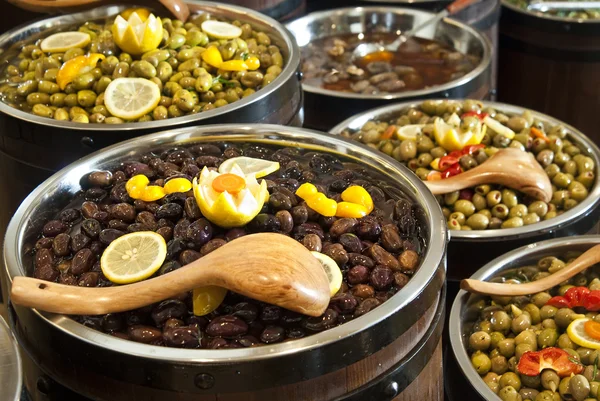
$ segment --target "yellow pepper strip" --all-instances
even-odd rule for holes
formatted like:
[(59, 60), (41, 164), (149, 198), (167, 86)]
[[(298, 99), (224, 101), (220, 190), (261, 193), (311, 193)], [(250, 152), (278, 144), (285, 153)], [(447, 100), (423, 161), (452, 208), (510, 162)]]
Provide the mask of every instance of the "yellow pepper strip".
[(327, 198), (325, 194), (319, 192), (315, 195), (305, 200), (308, 206), (309, 207), (318, 213), (326, 217), (330, 217), (335, 216), (337, 209), (337, 203), (335, 200)]
[(147, 186), (144, 190), (141, 199), (142, 200), (146, 202), (152, 202), (160, 199), (164, 197), (166, 194), (163, 188), (159, 186), (154, 185), (152, 186)]
[(193, 290), (193, 313), (197, 316), (204, 316), (214, 311), (223, 301), (228, 291), (224, 288), (216, 286), (205, 286)]
[(175, 178), (168, 181), (163, 187), (166, 194), (181, 192), (182, 193), (187, 192), (192, 189), (192, 183), (188, 180), (184, 178)]
[(223, 61), (221, 54), (216, 46), (211, 46), (205, 50), (201, 55), (203, 61), (215, 68), (220, 68)]
[(249, 69), (247, 64), (242, 60), (230, 60), (228, 61), (222, 62), (219, 67), (219, 69), (226, 71), (246, 71)]
[(367, 208), (361, 205), (353, 203), (347, 202), (341, 202), (337, 204), (337, 210), (335, 216), (339, 217), (360, 218), (365, 217), (368, 213)]
[(435, 170), (439, 170), (439, 164), (440, 158), (436, 158), (430, 163), (430, 167), (431, 167)]
[(136, 175), (131, 178), (127, 181), (126, 186), (125, 186), (128, 193), (129, 193), (135, 188), (139, 188), (144, 189), (149, 184), (149, 180), (145, 175), (139, 174), (141, 175)]
[(342, 192), (341, 197), (344, 201), (364, 206), (368, 212), (366, 213), (371, 213), (374, 207), (373, 201), (370, 195), (363, 187), (354, 185), (356, 186), (351, 186)]
[(247, 65), (249, 70), (257, 70), (260, 66), (260, 61), (257, 57), (253, 56), (249, 56), (245, 61), (246, 65)]
[(318, 192), (317, 188), (313, 184), (309, 183), (304, 183), (297, 189), (295, 194), (302, 199), (305, 200), (317, 194)]

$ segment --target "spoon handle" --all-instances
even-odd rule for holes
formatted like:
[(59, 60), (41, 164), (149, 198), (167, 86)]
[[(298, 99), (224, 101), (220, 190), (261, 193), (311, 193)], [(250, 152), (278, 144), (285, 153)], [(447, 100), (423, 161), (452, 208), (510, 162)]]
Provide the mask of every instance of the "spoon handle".
[(549, 289), (569, 279), (584, 270), (600, 262), (600, 244), (591, 248), (582, 254), (566, 267), (549, 276), (536, 281), (522, 284), (493, 283), (471, 279), (465, 279), (461, 281), (461, 289), (474, 293), (489, 295), (510, 296), (531, 295)]

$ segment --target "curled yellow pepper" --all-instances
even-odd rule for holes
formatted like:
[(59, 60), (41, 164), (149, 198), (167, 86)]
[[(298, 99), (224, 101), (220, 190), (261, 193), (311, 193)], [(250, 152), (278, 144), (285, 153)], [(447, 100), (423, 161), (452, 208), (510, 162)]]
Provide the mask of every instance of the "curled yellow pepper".
[(324, 216), (329, 217), (334, 216), (360, 218), (366, 216), (372, 211), (374, 207), (372, 199), (368, 192), (363, 188), (359, 186), (352, 186), (346, 189), (341, 195), (344, 202), (337, 203), (335, 200), (327, 198), (325, 194), (318, 192), (317, 188), (311, 183), (304, 183), (296, 190), (296, 195), (305, 201), (307, 206)]
[(246, 71), (249, 69), (247, 64), (242, 60), (230, 60), (222, 63), (219, 67), (219, 69), (226, 71)]
[(210, 46), (201, 54), (202, 60), (213, 67), (219, 68), (223, 62), (223, 60), (220, 52), (216, 46)]
[(368, 213), (367, 208), (361, 205), (349, 202), (341, 202), (337, 204), (337, 210), (335, 216), (338, 217), (345, 217), (360, 218), (365, 217)]
[(152, 202), (161, 199), (168, 194), (179, 192), (186, 192), (192, 189), (192, 183), (188, 180), (184, 178), (175, 178), (170, 180), (165, 184), (164, 188), (156, 185), (148, 185), (150, 181), (146, 176), (141, 174), (132, 177), (127, 182), (125, 186), (129, 196), (134, 199), (138, 199), (148, 202)]
[(309, 207), (324, 216), (329, 217), (335, 216), (337, 209), (337, 203), (335, 200), (327, 198), (325, 194), (321, 193), (317, 193), (316, 195), (312, 196), (305, 200), (308, 206)]
[(370, 195), (364, 188), (360, 186), (355, 185), (349, 187), (341, 193), (341, 197), (344, 201), (349, 202), (360, 205), (366, 208), (368, 214), (373, 211), (374, 206), (373, 201)]

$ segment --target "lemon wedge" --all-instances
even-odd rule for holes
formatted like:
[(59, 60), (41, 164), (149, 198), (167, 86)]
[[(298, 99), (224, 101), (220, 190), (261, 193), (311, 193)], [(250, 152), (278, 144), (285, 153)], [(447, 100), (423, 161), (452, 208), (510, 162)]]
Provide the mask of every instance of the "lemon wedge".
[(276, 162), (260, 159), (241, 156), (225, 160), (218, 168), (219, 174), (230, 173), (234, 165), (237, 165), (241, 170), (244, 175), (252, 175), (256, 178), (260, 178), (279, 170), (280, 164)]
[(161, 266), (166, 258), (167, 248), (164, 238), (159, 234), (149, 231), (142, 231), (128, 234), (122, 236), (110, 243), (103, 253), (100, 261), (103, 274), (111, 281), (118, 284), (127, 284), (143, 280), (154, 274)]
[(326, 273), (329, 281), (330, 291), (330, 296), (332, 297), (338, 292), (341, 287), (343, 278), (342, 273), (336, 262), (330, 257), (320, 252), (312, 251), (311, 253), (320, 261), (322, 266)]
[(487, 116), (483, 119), (483, 123), (488, 127), (498, 134), (505, 136), (511, 140), (515, 137), (515, 132), (511, 129), (494, 119), (489, 116)]
[(407, 125), (400, 127), (396, 130), (396, 136), (401, 140), (416, 140), (418, 134), (422, 134), (422, 128), (426, 125), (422, 124), (410, 124), (412, 125)]
[(105, 59), (104, 54), (92, 53), (87, 55), (79, 56), (73, 58), (64, 63), (60, 68), (56, 76), (56, 82), (62, 90), (78, 76), (88, 72), (95, 68), (98, 62)]
[(112, 27), (112, 33), (115, 42), (120, 49), (132, 55), (139, 55), (148, 52), (157, 48), (162, 40), (163, 34), (162, 23), (160, 19), (151, 14), (144, 20), (139, 16), (137, 12), (132, 12), (127, 20), (120, 16), (117, 16)]
[(197, 316), (204, 316), (214, 311), (223, 301), (227, 294), (228, 290), (224, 288), (216, 286), (205, 286), (193, 290), (193, 313)]
[(434, 135), (437, 143), (445, 149), (449, 151), (460, 150), (466, 146), (478, 144), (482, 141), (486, 131), (485, 126), (479, 125), (475, 131), (471, 131), (463, 132), (458, 128), (446, 123), (442, 118), (436, 118), (434, 122)]
[(117, 78), (108, 85), (105, 91), (105, 106), (112, 115), (127, 120), (133, 120), (139, 118), (153, 110), (159, 103), (161, 96), (159, 87), (152, 81), (142, 78)]
[(42, 51), (50, 53), (60, 53), (73, 48), (83, 48), (89, 44), (91, 40), (89, 34), (81, 32), (61, 32), (49, 36), (40, 43), (40, 47)]
[(240, 37), (242, 34), (242, 30), (238, 27), (229, 23), (212, 20), (205, 20), (201, 25), (201, 29), (209, 36), (218, 39), (232, 39)]
[(585, 318), (577, 319), (570, 323), (567, 329), (567, 334), (570, 339), (579, 346), (594, 349), (600, 349), (600, 341), (588, 335), (585, 330), (585, 323), (591, 319)]
[[(248, 223), (259, 213), (269, 196), (266, 181), (263, 179), (259, 185), (254, 175), (245, 175), (239, 166), (235, 165), (225, 174), (209, 170), (206, 167), (202, 170), (199, 179), (194, 177), (193, 186), (193, 190), (196, 201), (202, 213), (208, 220), (221, 227), (227, 228), (243, 226)], [(241, 177), (244, 181), (244, 186), (235, 193), (231, 193), (227, 191), (220, 192), (215, 189), (213, 184), (220, 176), (226, 174), (233, 174)]]

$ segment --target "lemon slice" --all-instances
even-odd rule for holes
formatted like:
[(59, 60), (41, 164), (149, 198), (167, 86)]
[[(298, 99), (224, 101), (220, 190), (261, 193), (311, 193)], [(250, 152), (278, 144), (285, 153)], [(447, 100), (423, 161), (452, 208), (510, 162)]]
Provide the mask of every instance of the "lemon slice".
[(159, 103), (161, 96), (159, 87), (152, 81), (142, 78), (117, 78), (108, 85), (105, 91), (105, 105), (110, 113), (114, 116), (127, 120), (133, 120), (139, 118), (153, 110)]
[(242, 30), (238, 27), (229, 23), (212, 20), (205, 20), (201, 25), (201, 29), (208, 35), (214, 38), (221, 39), (231, 39), (240, 37), (242, 34)]
[(401, 140), (415, 140), (418, 134), (422, 133), (422, 128), (426, 125), (422, 124), (413, 124), (409, 125), (406, 125), (398, 128), (396, 132), (397, 137)]
[(234, 165), (236, 165), (240, 168), (244, 175), (254, 175), (255, 178), (260, 178), (279, 170), (280, 164), (276, 162), (260, 159), (241, 156), (225, 160), (218, 168), (219, 173), (223, 174), (231, 172)]
[(320, 261), (327, 275), (329, 281), (330, 289), (330, 296), (332, 297), (338, 292), (341, 287), (343, 278), (342, 273), (336, 262), (328, 256), (320, 252), (312, 251), (311, 253)]
[(600, 349), (600, 341), (588, 335), (585, 331), (584, 326), (586, 322), (591, 319), (585, 318), (581, 318), (577, 319), (570, 323), (567, 329), (567, 334), (570, 339), (579, 346), (594, 349)]
[(89, 34), (81, 32), (61, 32), (49, 36), (41, 42), (40, 47), (42, 51), (52, 53), (60, 53), (72, 48), (82, 48), (88, 45), (91, 40)]
[(110, 281), (120, 284), (127, 284), (143, 280), (154, 274), (161, 266), (166, 258), (167, 248), (164, 238), (159, 234), (149, 231), (142, 231), (124, 235), (111, 242), (102, 255), (101, 260), (101, 268), (103, 273)]
[(205, 286), (193, 290), (193, 313), (197, 316), (204, 316), (214, 311), (223, 301), (227, 294), (228, 290), (224, 288), (216, 286)]

